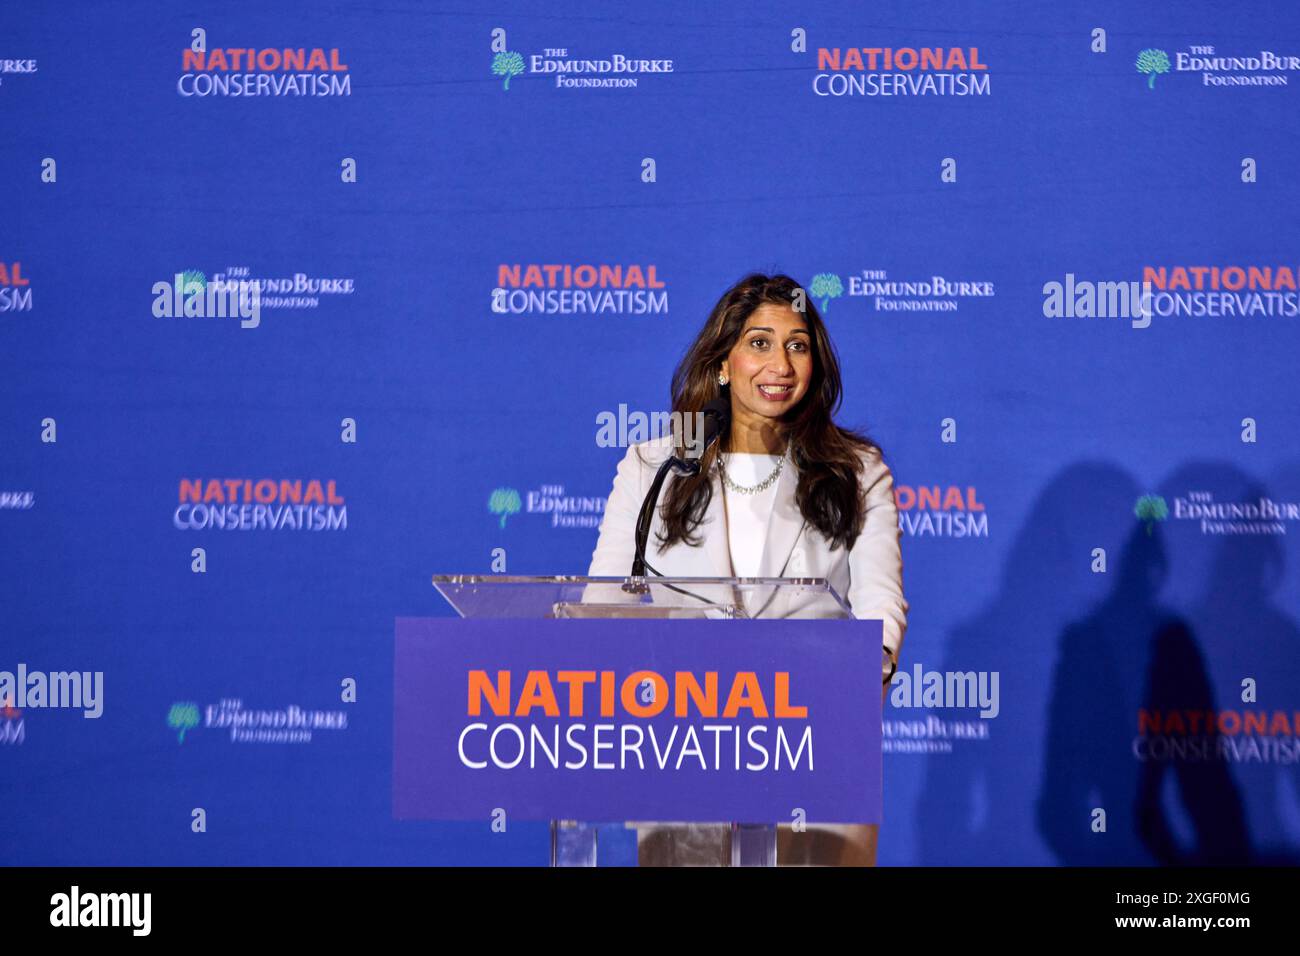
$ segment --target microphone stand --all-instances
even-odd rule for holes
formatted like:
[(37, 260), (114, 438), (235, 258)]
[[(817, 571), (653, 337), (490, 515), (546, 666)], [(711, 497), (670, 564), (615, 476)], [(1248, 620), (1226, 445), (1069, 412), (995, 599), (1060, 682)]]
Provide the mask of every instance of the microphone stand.
[(670, 470), (687, 476), (700, 474), (703, 459), (711, 445), (725, 433), (730, 423), (730, 405), (728, 397), (720, 396), (706, 404), (700, 413), (705, 424), (698, 457), (672, 455), (661, 464), (640, 509), (636, 526), (634, 559), (629, 580), (624, 583), (623, 590), (629, 593), (644, 594), (650, 591), (645, 581), (647, 569), (659, 575), (646, 561), (646, 549), (651, 526), (662, 486)]
[(630, 593), (644, 594), (649, 590), (644, 580), (647, 568), (645, 555), (651, 524), (662, 486), (670, 470), (675, 470), (680, 474), (689, 475), (698, 473), (700, 466), (699, 460), (683, 460), (674, 456), (665, 460), (659, 468), (648, 492), (643, 501), (638, 517), (635, 534), (635, 555), (630, 575), (632, 579), (623, 585), (623, 589)]

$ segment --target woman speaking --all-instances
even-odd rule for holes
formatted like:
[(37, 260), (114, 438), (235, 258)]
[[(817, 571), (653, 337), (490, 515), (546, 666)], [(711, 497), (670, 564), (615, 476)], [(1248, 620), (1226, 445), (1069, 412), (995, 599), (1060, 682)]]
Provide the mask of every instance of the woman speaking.
[[(659, 575), (670, 577), (779, 577), (824, 578), (848, 602), (855, 617), (883, 619), (884, 662), (882, 700), (905, 634), (908, 604), (903, 595), (900, 537), (891, 473), (874, 442), (833, 422), (842, 392), (836, 353), (812, 300), (789, 276), (750, 274), (722, 295), (672, 377), (672, 419), (691, 422), (710, 403), (722, 397), (730, 406), (730, 425), (704, 453), (697, 474), (673, 474), (666, 480), (651, 522), (645, 564)], [(636, 526), (643, 499), (665, 457), (690, 453), (681, 433), (632, 446), (618, 467), (589, 571), (592, 576), (627, 576), (636, 555)], [(794, 837), (783, 830), (779, 858), (818, 862), (874, 862), (875, 826), (831, 828)], [(782, 608), (768, 605), (753, 616), (781, 616)]]

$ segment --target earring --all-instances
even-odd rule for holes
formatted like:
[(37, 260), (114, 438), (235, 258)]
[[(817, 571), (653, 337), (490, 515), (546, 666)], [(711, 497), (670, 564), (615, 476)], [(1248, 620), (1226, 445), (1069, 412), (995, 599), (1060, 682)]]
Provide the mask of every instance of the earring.
[(724, 374), (720, 372), (718, 376), (718, 382), (719, 386), (726, 386), (728, 382), (727, 378)]

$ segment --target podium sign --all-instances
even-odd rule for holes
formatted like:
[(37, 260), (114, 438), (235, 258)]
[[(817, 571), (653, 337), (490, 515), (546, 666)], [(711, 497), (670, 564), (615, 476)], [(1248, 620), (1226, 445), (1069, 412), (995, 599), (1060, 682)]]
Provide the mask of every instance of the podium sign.
[(872, 823), (881, 821), (879, 652), (882, 626), (879, 620), (596, 620), (400, 618), (396, 621), (393, 813), (397, 819), (489, 820), (498, 807), (517, 820), (623, 820), (789, 822), (799, 810), (812, 823)]

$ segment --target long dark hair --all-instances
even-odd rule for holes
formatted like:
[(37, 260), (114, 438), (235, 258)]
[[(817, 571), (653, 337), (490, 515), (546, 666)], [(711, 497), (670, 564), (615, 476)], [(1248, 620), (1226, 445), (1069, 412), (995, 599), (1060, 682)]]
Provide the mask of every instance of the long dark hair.
[[(789, 275), (749, 274), (722, 295), (674, 373), (670, 388), (674, 422), (701, 411), (708, 402), (727, 393), (718, 382), (719, 367), (739, 338), (750, 315), (764, 303), (788, 306), (804, 317), (812, 342), (813, 371), (808, 391), (797, 406), (782, 421), (791, 457), (798, 471), (796, 503), (805, 520), (836, 546), (851, 547), (861, 531), (865, 517), (859, 484), (862, 451), (880, 452), (879, 446), (865, 436), (834, 424), (833, 417), (840, 405), (842, 388), (837, 354), (812, 299)], [(697, 528), (708, 510), (712, 495), (711, 471), (728, 436), (724, 435), (705, 453), (698, 475), (677, 477), (670, 483), (661, 508), (663, 531), (658, 535), (660, 551), (679, 541), (698, 546)], [(676, 434), (675, 443), (679, 456), (686, 451), (682, 435)]]

